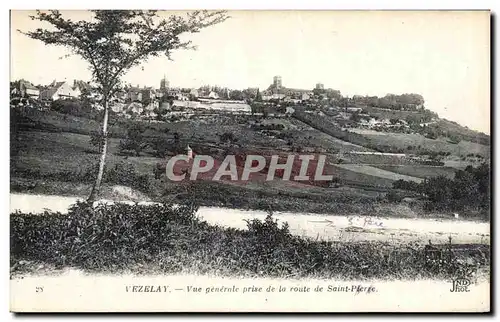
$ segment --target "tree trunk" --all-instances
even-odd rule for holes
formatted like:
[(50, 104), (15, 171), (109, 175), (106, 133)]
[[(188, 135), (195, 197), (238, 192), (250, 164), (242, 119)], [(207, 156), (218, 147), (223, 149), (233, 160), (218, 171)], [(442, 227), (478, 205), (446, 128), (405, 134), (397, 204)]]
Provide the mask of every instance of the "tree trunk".
[(100, 191), (105, 165), (107, 149), (107, 143), (108, 113), (109, 115), (108, 106), (108, 101), (105, 97), (104, 104), (104, 115), (102, 128), (103, 142), (102, 146), (98, 173), (93, 187), (90, 195), (86, 202), (90, 203), (95, 201)]

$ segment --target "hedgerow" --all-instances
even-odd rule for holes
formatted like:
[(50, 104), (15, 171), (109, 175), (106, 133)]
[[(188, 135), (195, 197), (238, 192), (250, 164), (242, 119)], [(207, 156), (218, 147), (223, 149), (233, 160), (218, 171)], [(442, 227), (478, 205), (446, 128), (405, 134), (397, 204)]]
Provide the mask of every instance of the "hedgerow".
[(18, 270), (24, 269), (18, 263), (41, 263), (47, 267), (61, 268), (71, 267), (93, 272), (110, 272), (159, 273), (164, 274), (184, 272), (233, 276), (308, 277), (355, 279), (436, 278), (453, 278), (473, 275), (478, 269), (489, 267), (489, 249), (486, 245), (476, 252), (474, 246), (463, 261), (463, 255), (443, 256), (429, 256), (428, 247), (416, 244), (403, 245), (380, 242), (342, 242), (313, 240), (291, 234), (286, 224), (281, 225), (270, 215), (264, 220), (247, 221), (248, 229), (242, 230), (211, 225), (196, 216), (197, 207), (187, 204), (175, 207), (167, 204), (151, 205), (102, 204), (92, 207), (84, 203), (78, 203), (65, 214), (46, 212), (42, 214), (11, 213), (11, 266)]

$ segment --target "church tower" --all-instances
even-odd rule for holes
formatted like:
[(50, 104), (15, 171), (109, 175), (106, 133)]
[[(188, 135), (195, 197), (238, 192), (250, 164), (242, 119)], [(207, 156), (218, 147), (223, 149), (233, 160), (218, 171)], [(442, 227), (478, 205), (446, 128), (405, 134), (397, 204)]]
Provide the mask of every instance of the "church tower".
[(169, 82), (167, 80), (165, 74), (164, 76), (160, 83), (160, 88), (163, 92), (164, 91), (169, 87)]

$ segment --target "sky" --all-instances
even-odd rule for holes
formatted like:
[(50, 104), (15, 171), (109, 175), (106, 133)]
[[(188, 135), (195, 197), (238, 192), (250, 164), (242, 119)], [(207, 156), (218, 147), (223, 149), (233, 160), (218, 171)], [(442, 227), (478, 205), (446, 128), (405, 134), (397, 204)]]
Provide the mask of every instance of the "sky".
[[(134, 85), (159, 87), (160, 81), (165, 75), (173, 87), (197, 87), (208, 84), (240, 89), (251, 87), (267, 88), (276, 74), (282, 76), (284, 87), (312, 89), (318, 81), (326, 87), (340, 90), (343, 95), (372, 95), (383, 96), (387, 94), (418, 93), (424, 97), (426, 107), (443, 117), (469, 127), (490, 134), (490, 17), (487, 11), (253, 11), (229, 11), (231, 18), (222, 23), (203, 30), (197, 34), (188, 34), (183, 38), (191, 40), (199, 49), (175, 51), (170, 62), (166, 57), (156, 58), (127, 72), (123, 80)], [(86, 63), (77, 56), (59, 59), (70, 52), (64, 48), (47, 46), (22, 34), (16, 30), (28, 31), (45, 25), (29, 19), (30, 11), (11, 11), (11, 80), (23, 78), (36, 84), (47, 84), (55, 80), (91, 79)], [(66, 17), (73, 19), (87, 19), (92, 16), (86, 11), (60, 11)]]

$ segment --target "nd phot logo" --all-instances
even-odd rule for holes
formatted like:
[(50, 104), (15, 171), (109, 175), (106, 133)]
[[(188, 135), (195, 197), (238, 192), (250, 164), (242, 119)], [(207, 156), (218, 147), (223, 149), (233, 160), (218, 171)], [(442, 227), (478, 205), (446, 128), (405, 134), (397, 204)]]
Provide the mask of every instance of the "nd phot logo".
[(450, 289), (450, 292), (470, 292), (469, 287), (471, 283), (469, 279), (463, 278), (458, 278), (453, 281), (452, 289)]

